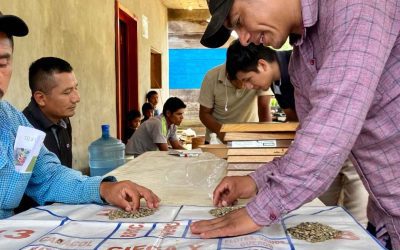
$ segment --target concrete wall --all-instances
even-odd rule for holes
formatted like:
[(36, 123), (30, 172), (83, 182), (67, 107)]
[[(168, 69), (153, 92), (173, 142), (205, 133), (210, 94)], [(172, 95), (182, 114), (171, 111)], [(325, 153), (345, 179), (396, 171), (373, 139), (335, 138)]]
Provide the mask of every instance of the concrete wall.
[(191, 124), (192, 123), (196, 122), (201, 123), (199, 119), (199, 109), (200, 105), (198, 102), (199, 95), (200, 93), (200, 89), (170, 89), (169, 94), (170, 92), (170, 96), (178, 97), (179, 98), (187, 105), (184, 116), (184, 120), (185, 122), (189, 120)]
[[(138, 49), (139, 49), (139, 85), (140, 107), (145, 101), (145, 95), (150, 89), (150, 62), (151, 48), (162, 54), (162, 89), (155, 89), (160, 95), (161, 93), (160, 100), (164, 102), (169, 96), (168, 89), (169, 89), (168, 76), (169, 69), (168, 48), (168, 12), (166, 7), (161, 4), (161, 0), (119, 0), (122, 6), (128, 9), (128, 12), (135, 16), (138, 21), (138, 29), (139, 35), (138, 39), (139, 43)], [(142, 38), (142, 14), (148, 18), (148, 29), (149, 39)], [(162, 110), (163, 103), (158, 103), (158, 109)]]
[[(87, 170), (88, 165), (87, 148), (89, 144), (100, 136), (100, 124), (107, 123), (111, 125), (111, 135), (116, 136), (116, 102), (115, 93), (116, 89), (115, 72), (115, 0), (0, 0), (0, 10), (5, 14), (15, 14), (25, 20), (30, 29), (29, 36), (22, 38), (15, 38), (14, 69), (11, 85), (4, 98), (21, 110), (28, 104), (30, 97), (27, 73), (31, 62), (43, 56), (53, 56), (60, 57), (70, 62), (74, 68), (79, 84), (81, 100), (76, 111), (76, 115), (71, 119), (73, 127), (73, 142), (74, 168), (83, 170)], [(160, 0), (121, 0), (120, 4), (138, 20), (139, 64), (139, 95), (143, 97), (139, 101), (141, 105), (144, 101), (145, 94), (150, 88), (150, 53), (151, 47), (162, 53), (163, 67), (163, 88), (168, 89), (168, 53), (167, 30), (167, 10)], [(142, 30), (142, 15), (147, 16), (149, 25), (149, 39), (141, 37)], [(163, 101), (168, 97), (168, 90), (161, 90)]]

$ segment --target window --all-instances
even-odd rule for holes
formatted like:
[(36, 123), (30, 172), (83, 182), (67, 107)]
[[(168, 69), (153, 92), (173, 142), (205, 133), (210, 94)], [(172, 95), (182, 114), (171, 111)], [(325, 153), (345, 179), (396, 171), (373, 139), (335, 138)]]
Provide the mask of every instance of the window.
[(154, 89), (161, 89), (162, 87), (162, 57), (161, 53), (158, 52), (152, 49), (151, 52), (151, 66), (150, 64), (151, 70), (151, 88)]

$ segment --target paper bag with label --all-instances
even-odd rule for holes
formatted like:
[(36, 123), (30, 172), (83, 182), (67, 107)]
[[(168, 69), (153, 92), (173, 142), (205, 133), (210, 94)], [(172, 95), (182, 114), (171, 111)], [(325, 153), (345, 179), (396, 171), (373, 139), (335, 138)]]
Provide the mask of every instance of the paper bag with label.
[(46, 135), (45, 133), (39, 130), (30, 127), (18, 126), (17, 134), (14, 146), (14, 163), (16, 171), (22, 173), (28, 172), (32, 172), (34, 166), (38, 155), (42, 146), (44, 139)]

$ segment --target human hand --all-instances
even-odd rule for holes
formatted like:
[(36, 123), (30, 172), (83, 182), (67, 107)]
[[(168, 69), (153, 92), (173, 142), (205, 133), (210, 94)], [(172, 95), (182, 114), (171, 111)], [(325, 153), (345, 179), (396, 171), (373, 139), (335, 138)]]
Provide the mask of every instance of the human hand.
[(222, 217), (214, 219), (208, 220), (199, 221), (195, 222), (190, 225), (191, 232), (194, 234), (200, 234), (200, 238), (212, 238), (232, 236), (236, 236), (250, 233), (259, 230), (261, 227), (254, 222), (247, 212), (246, 208), (242, 208), (237, 210), (233, 211)]
[(249, 198), (257, 194), (257, 187), (255, 181), (249, 176), (231, 176), (229, 177), (224, 177), (215, 189), (213, 193), (213, 204), (219, 207), (224, 206), (228, 206), (233, 204), (240, 198), (245, 198), (243, 199)]
[(159, 204), (160, 200), (151, 190), (130, 181), (123, 181), (119, 182), (102, 182), (100, 186), (100, 193), (101, 197), (109, 203), (113, 205), (117, 206), (127, 211), (134, 211), (138, 209), (140, 205), (140, 199), (143, 198), (146, 200), (147, 206), (149, 208), (157, 208)]

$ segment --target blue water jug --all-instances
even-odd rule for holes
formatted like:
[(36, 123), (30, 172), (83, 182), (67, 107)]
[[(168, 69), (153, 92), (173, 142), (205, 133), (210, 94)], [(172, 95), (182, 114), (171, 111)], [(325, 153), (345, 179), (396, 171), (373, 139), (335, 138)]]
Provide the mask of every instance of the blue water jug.
[(125, 145), (118, 139), (109, 136), (109, 125), (102, 125), (102, 137), (91, 143), (88, 148), (89, 154), (89, 158), (90, 176), (100, 176), (104, 175), (119, 166), (125, 163)]

